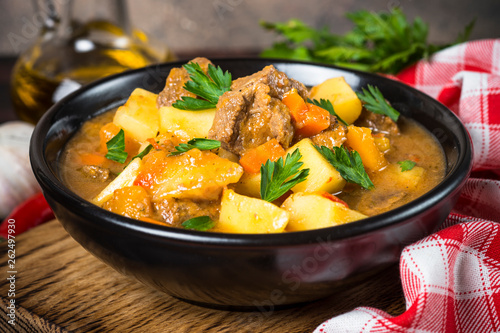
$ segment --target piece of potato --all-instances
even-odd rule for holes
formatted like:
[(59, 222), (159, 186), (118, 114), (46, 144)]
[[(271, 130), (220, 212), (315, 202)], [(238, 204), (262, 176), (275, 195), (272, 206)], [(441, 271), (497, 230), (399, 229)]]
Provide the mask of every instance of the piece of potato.
[(92, 199), (92, 203), (101, 206), (105, 202), (109, 200), (113, 195), (114, 191), (123, 187), (132, 186), (142, 166), (142, 161), (140, 158), (136, 158), (131, 161), (123, 171), (110, 183), (94, 198)]
[(425, 173), (425, 169), (418, 166), (414, 166), (411, 170), (401, 171), (399, 164), (389, 164), (382, 172), (391, 174), (390, 178), (394, 183), (395, 187), (400, 188), (411, 190), (415, 190), (422, 179)]
[(104, 203), (102, 207), (114, 213), (136, 219), (147, 218), (151, 217), (153, 210), (152, 204), (148, 194), (144, 188), (140, 186), (126, 186), (114, 191), (112, 197)]
[(356, 94), (348, 84), (343, 77), (336, 77), (327, 80), (311, 89), (310, 94), (310, 98), (319, 100), (324, 99), (330, 100), (334, 108), (334, 110), (339, 116), (341, 118), (348, 123), (351, 124), (360, 116), (362, 108), (362, 104)]
[(177, 109), (171, 106), (164, 106), (159, 109), (160, 119), (160, 131), (173, 133), (178, 136), (186, 139), (199, 138), (206, 138), (214, 120), (216, 109), (211, 109), (196, 111), (190, 111)]
[(196, 148), (182, 154), (175, 156), (170, 156), (168, 152), (160, 151), (154, 151), (145, 156), (143, 160), (144, 166), (137, 178), (136, 184), (150, 189), (153, 196), (153, 201), (159, 201), (166, 197), (173, 197), (181, 199), (208, 200), (214, 200), (219, 198), (223, 188), (229, 184), (238, 182), (243, 172), (243, 168), (238, 164), (223, 158), (209, 151), (201, 151)]
[(261, 198), (260, 192), (261, 180), (261, 173), (249, 173), (245, 172), (240, 179), (236, 185), (235, 190), (237, 193), (256, 198)]
[(259, 199), (249, 197), (235, 193), (233, 190), (225, 189), (222, 197), (219, 220), (214, 230), (215, 231), (231, 233), (244, 233), (248, 234), (265, 233), (276, 233), (283, 232), (288, 222), (289, 218), (288, 212), (269, 202)]
[(304, 163), (300, 169), (309, 168), (309, 174), (306, 180), (294, 186), (291, 190), (294, 192), (306, 192), (325, 191), (331, 193), (339, 192), (344, 187), (346, 182), (335, 168), (314, 148), (313, 143), (308, 137), (300, 141), (285, 152), (289, 155), (298, 148), (302, 156), (300, 161)]
[(290, 219), (285, 230), (289, 231), (299, 231), (323, 228), (343, 224), (368, 217), (367, 216), (348, 208), (343, 204), (339, 202), (335, 202), (323, 196), (319, 193), (304, 193), (300, 192), (293, 194), (284, 201), (281, 207), (290, 213)]
[(373, 136), (374, 142), (377, 147), (381, 152), (385, 154), (386, 153), (390, 150), (391, 147), (389, 138), (388, 138), (384, 136)]
[(219, 157), (227, 159), (233, 162), (238, 163), (239, 159), (238, 155), (235, 154), (221, 147), (220, 147), (218, 151), (218, 153)]
[(158, 110), (156, 104), (157, 94), (155, 94), (140, 88), (136, 88), (132, 93), (126, 103), (118, 108), (114, 117), (113, 122), (118, 126), (122, 128), (133, 138), (141, 143), (145, 142), (148, 138), (152, 138), (156, 137), (160, 127), (160, 119)]

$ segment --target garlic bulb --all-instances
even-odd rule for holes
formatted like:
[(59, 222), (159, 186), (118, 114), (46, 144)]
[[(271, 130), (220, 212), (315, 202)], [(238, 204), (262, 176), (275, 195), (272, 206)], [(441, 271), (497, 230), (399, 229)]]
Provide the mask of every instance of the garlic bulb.
[(4, 218), (19, 204), (41, 190), (36, 180), (32, 171), (29, 159), (29, 143), (34, 126), (28, 123), (20, 121), (10, 121), (0, 125), (0, 219)]

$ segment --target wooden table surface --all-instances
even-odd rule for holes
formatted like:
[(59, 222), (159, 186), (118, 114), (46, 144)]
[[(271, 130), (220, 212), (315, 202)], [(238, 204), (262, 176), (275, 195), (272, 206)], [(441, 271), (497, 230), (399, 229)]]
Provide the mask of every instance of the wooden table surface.
[[(221, 332), (311, 332), (325, 320), (360, 306), (375, 307), (395, 315), (402, 313), (405, 306), (399, 278), (398, 267), (394, 265), (359, 285), (328, 298), (302, 306), (288, 309), (262, 312), (235, 312), (210, 309), (188, 304), (145, 286), (115, 271), (91, 255), (72, 239), (57, 221), (53, 220), (16, 237), (15, 247), (16, 261), (15, 298), (7, 295), (12, 287), (7, 279), (9, 269), (7, 263), (8, 244), (4, 241), (0, 245), (0, 267), (1, 275), (0, 285), (1, 309), (0, 332)], [(16, 309), (15, 328), (8, 323), (7, 306), (11, 299), (15, 299)]]

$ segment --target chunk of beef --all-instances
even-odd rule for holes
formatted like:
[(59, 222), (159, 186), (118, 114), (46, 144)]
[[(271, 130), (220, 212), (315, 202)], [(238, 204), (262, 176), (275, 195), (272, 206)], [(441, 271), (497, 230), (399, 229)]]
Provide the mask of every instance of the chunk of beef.
[(347, 128), (343, 125), (338, 122), (335, 116), (330, 115), (330, 127), (321, 132), (315, 135), (310, 138), (315, 145), (321, 146), (325, 146), (331, 149), (335, 146), (340, 146), (347, 140), (346, 136)]
[(104, 168), (99, 166), (89, 165), (84, 165), (81, 170), (86, 176), (90, 178), (98, 181), (103, 182), (109, 179), (110, 171), (108, 168)]
[(264, 69), (251, 75), (234, 80), (231, 87), (231, 90), (244, 92), (245, 89), (255, 85), (261, 83), (270, 87), (269, 96), (280, 99), (281, 101), (285, 94), (293, 88), (295, 88), (300, 95), (306, 100), (309, 92), (305, 86), (300, 82), (288, 77), (285, 73), (278, 71), (274, 66), (270, 65), (265, 67)]
[(363, 108), (362, 112), (359, 118), (356, 120), (355, 125), (358, 126), (370, 128), (374, 133), (381, 133), (395, 135), (399, 135), (400, 132), (398, 126), (392, 119), (387, 116), (381, 114), (377, 114), (367, 110)]
[[(166, 80), (165, 88), (159, 93), (157, 100), (157, 107), (159, 108), (163, 106), (170, 106), (179, 99), (183, 96), (187, 96), (195, 98), (196, 95), (184, 89), (184, 85), (190, 78), (187, 70), (182, 67), (180, 68), (172, 68)], [(204, 72), (207, 73), (209, 64), (212, 64), (210, 60), (202, 57), (199, 57), (189, 61), (192, 62), (198, 63)]]
[(183, 222), (194, 217), (205, 216), (209, 216), (214, 221), (218, 220), (220, 203), (219, 201), (198, 201), (183, 199), (178, 199), (171, 197), (164, 199), (160, 202), (154, 204), (155, 209), (161, 220), (170, 225), (180, 227)]
[(219, 100), (213, 124), (209, 132), (208, 138), (221, 141), (222, 148), (240, 156), (248, 149), (256, 147), (274, 138), (286, 149), (291, 145), (294, 134), (294, 129), (289, 110), (281, 101), (285, 93), (294, 88), (305, 98), (307, 97), (307, 89), (303, 84), (288, 77), (283, 73), (277, 70), (272, 66), (267, 66), (261, 71), (249, 76), (235, 80), (232, 85), (231, 91), (225, 93)]

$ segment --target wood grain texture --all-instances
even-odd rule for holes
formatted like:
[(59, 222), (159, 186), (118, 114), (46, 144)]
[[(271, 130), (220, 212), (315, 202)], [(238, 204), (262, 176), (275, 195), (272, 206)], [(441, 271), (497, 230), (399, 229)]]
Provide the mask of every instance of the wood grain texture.
[[(67, 333), (68, 331), (60, 327), (22, 307), (16, 307), (16, 314), (15, 325), (9, 324), (7, 320), (0, 320), (0, 331), (3, 332), (29, 333), (33, 332), (42, 333)], [(7, 318), (7, 306), (9, 306), (10, 300), (0, 296), (1, 309), (0, 312), (2, 314), (2, 318)]]
[[(16, 237), (16, 311), (16, 325), (20, 332), (154, 332), (309, 332), (325, 320), (359, 306), (377, 307), (394, 315), (404, 312), (404, 301), (399, 279), (398, 267), (395, 265), (363, 283), (325, 299), (302, 306), (279, 311), (268, 308), (253, 312), (236, 312), (208, 309), (185, 303), (141, 284), (116, 272), (88, 253), (70, 237), (57, 221), (52, 221)], [(0, 330), (8, 332), (13, 326), (4, 322), (9, 284), (5, 277), (0, 280), (1, 311)], [(0, 270), (4, 276), (7, 271), (7, 243), (0, 243)]]

